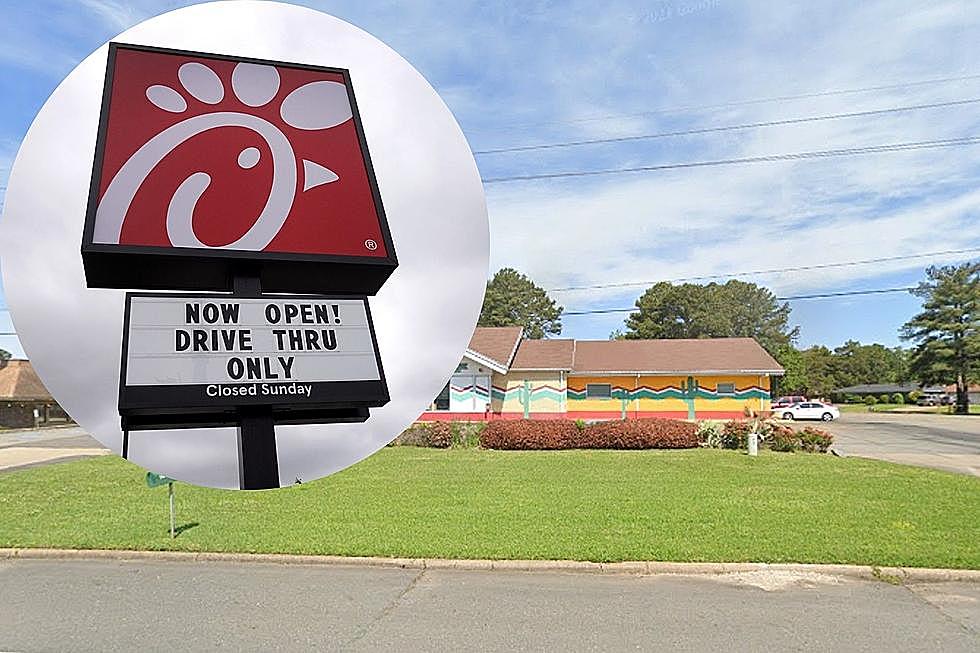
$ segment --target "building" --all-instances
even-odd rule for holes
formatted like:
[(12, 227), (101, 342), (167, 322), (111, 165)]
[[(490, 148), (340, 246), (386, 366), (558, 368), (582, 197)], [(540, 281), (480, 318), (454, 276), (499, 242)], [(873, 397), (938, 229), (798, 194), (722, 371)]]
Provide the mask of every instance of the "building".
[(890, 397), (895, 394), (901, 394), (906, 396), (911, 392), (918, 392), (923, 395), (938, 398), (948, 392), (942, 385), (922, 386), (917, 383), (892, 383), (890, 384), (862, 384), (839, 388), (833, 391), (834, 396), (844, 397), (851, 395), (863, 398), (870, 395), (876, 398), (886, 393)]
[(481, 327), (476, 330), (458, 368), (422, 420), (478, 420), (500, 418), (545, 418), (598, 419), (649, 417), (702, 418), (724, 419), (743, 415), (746, 408), (768, 410), (772, 377), (783, 375), (783, 368), (752, 338), (586, 341), (566, 339), (536, 340), (524, 339), (521, 327)]
[(0, 362), (0, 427), (15, 428), (31, 428), (55, 422), (63, 423), (67, 421), (67, 416), (44, 386), (28, 360), (8, 360)]

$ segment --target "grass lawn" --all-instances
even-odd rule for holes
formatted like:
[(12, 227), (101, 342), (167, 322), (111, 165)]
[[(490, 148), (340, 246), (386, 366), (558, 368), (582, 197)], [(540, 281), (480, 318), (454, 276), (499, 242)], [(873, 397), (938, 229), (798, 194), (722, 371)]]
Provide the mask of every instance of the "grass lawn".
[(764, 452), (756, 459), (736, 452), (710, 450), (513, 452), (389, 447), (359, 464), (329, 478), (279, 491), (246, 493), (176, 485), (179, 538), (169, 539), (166, 488), (146, 489), (143, 470), (113, 456), (0, 474), (0, 547), (159, 549), (421, 557), (542, 559), (809, 562), (980, 568), (980, 479), (855, 458)]

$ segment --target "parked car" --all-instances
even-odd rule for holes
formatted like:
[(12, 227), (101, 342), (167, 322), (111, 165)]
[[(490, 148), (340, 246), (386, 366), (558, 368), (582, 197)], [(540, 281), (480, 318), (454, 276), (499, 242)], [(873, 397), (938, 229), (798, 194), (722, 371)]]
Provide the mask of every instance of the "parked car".
[(774, 412), (779, 409), (788, 407), (794, 404), (807, 402), (809, 400), (804, 396), (795, 395), (793, 396), (782, 396), (772, 401), (771, 407)]
[(831, 421), (840, 417), (840, 412), (838, 408), (832, 405), (814, 401), (808, 402), (798, 402), (786, 407), (780, 409), (776, 414), (784, 419), (790, 420), (799, 419), (816, 419), (824, 421)]
[(932, 395), (921, 395), (916, 401), (916, 405), (921, 406), (936, 406), (938, 402), (936, 396)]

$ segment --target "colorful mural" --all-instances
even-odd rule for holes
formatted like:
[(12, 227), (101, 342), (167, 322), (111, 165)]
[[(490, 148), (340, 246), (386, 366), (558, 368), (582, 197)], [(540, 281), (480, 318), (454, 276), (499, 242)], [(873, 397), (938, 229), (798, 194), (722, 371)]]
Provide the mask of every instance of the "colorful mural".
[[(568, 380), (568, 412), (570, 417), (605, 418), (639, 416), (664, 416), (688, 418), (724, 418), (742, 415), (746, 407), (758, 410), (768, 410), (770, 398), (770, 379), (766, 376), (676, 376), (570, 376)], [(609, 397), (589, 397), (588, 385), (604, 386), (610, 385)]]
[[(725, 419), (743, 416), (746, 410), (766, 411), (770, 408), (771, 377), (783, 374), (782, 368), (759, 344), (750, 338), (661, 341), (574, 341), (570, 340), (532, 341), (522, 339), (519, 330), (503, 327), (478, 328), (466, 354), (446, 388), (422, 419), (516, 419), (525, 418), (620, 419), (659, 416), (686, 419)], [(650, 370), (688, 370), (674, 373)]]

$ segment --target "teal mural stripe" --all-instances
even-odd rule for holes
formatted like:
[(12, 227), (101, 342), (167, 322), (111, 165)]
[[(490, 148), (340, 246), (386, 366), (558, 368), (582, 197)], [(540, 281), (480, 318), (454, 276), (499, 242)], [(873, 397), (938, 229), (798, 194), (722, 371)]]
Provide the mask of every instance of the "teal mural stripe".
[[(661, 399), (689, 399), (688, 395), (679, 389), (672, 387), (668, 387), (661, 390), (655, 390), (648, 388), (641, 388), (634, 391), (617, 387), (612, 390), (612, 397), (606, 401), (613, 400), (620, 401), (625, 398), (629, 400), (646, 399), (654, 400)], [(700, 387), (695, 394), (695, 398), (709, 400), (732, 399), (770, 399), (770, 393), (764, 389), (753, 387), (729, 393), (720, 393)], [(588, 399), (586, 390), (577, 390), (569, 388), (567, 392), (569, 399), (578, 401)], [(596, 398), (592, 400), (601, 400)]]

